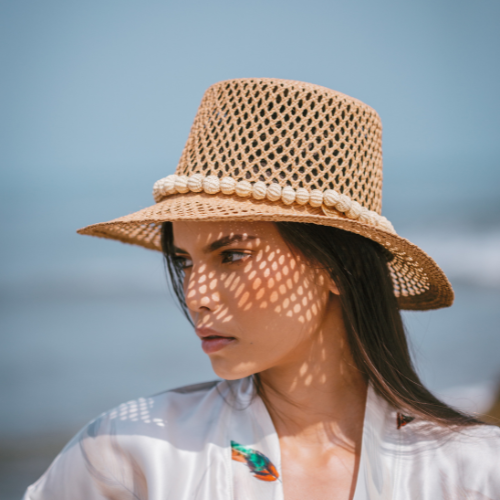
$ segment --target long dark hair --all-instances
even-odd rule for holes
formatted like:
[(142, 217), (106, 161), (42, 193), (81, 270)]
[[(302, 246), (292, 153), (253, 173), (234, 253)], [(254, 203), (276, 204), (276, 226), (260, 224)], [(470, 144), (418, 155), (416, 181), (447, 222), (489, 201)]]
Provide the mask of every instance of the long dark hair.
[[(389, 271), (388, 264), (392, 257), (390, 253), (377, 243), (356, 234), (336, 228), (314, 224), (290, 222), (274, 222), (281, 235), (292, 251), (301, 253), (310, 264), (326, 269), (339, 289), (347, 338), (354, 361), (359, 370), (373, 386), (376, 392), (394, 407), (410, 415), (442, 425), (451, 426), (469, 426), (483, 423), (473, 417), (455, 410), (439, 400), (424, 386), (416, 372), (410, 355), (406, 333)], [(173, 256), (173, 231), (171, 222), (164, 222), (162, 228), (162, 246), (172, 288), (187, 318), (191, 321), (183, 294), (183, 271)]]

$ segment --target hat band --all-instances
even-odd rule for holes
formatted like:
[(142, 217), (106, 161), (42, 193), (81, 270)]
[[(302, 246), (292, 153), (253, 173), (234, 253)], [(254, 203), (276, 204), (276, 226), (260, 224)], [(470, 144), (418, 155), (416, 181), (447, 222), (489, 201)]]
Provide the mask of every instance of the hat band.
[(302, 205), (308, 204), (313, 207), (321, 207), (326, 216), (334, 215), (332, 208), (344, 214), (347, 218), (367, 224), (395, 234), (395, 230), (389, 220), (375, 212), (367, 209), (357, 202), (346, 195), (331, 189), (323, 191), (317, 189), (309, 190), (305, 188), (299, 188), (295, 189), (290, 186), (281, 187), (277, 182), (267, 185), (261, 181), (253, 183), (244, 180), (237, 181), (231, 177), (225, 177), (221, 179), (214, 175), (204, 176), (200, 174), (194, 174), (190, 176), (182, 175), (171, 175), (157, 181), (153, 188), (153, 196), (156, 203), (160, 202), (167, 196), (179, 193), (196, 192), (204, 192), (208, 194), (217, 194), (221, 192), (226, 195), (236, 195), (244, 198), (252, 196), (256, 200), (266, 199), (272, 202), (280, 201), (287, 205), (295, 203)]

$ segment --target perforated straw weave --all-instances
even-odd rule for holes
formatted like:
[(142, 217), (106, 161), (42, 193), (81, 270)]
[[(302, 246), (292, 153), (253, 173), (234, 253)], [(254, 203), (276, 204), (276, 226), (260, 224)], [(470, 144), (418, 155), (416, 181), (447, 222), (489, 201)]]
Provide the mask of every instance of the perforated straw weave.
[(395, 292), (402, 309), (431, 309), (449, 306), (453, 301), (453, 291), (446, 277), (437, 264), (419, 248), (397, 235), (389, 221), (381, 215), (382, 177), (381, 120), (374, 110), (362, 102), (333, 90), (307, 83), (285, 80), (260, 78), (229, 80), (212, 85), (204, 95), (175, 174), (159, 180), (154, 187), (155, 205), (119, 219), (86, 227), (78, 233), (114, 239), (161, 251), (160, 232), (162, 222), (181, 220), (216, 221), (225, 220), (286, 221), (306, 222), (337, 227), (359, 234), (378, 242), (393, 255), (390, 266)]

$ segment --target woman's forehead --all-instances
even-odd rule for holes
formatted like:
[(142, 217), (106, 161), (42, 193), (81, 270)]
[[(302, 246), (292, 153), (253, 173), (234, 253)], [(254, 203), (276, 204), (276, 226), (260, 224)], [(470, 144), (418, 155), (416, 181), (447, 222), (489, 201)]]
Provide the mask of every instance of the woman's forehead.
[(229, 244), (235, 242), (246, 242), (253, 241), (257, 243), (265, 241), (270, 241), (281, 242), (282, 240), (278, 230), (272, 222), (232, 221), (175, 221), (173, 225), (174, 244), (178, 247), (183, 247), (183, 245), (194, 245), (199, 246), (209, 245), (215, 242), (221, 242), (221, 244)]

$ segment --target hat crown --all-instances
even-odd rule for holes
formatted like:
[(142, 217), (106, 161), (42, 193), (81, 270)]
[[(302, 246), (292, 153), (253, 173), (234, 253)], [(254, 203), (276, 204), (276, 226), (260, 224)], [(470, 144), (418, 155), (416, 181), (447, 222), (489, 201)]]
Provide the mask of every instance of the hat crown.
[(325, 190), (330, 189), (345, 194), (364, 207), (381, 214), (382, 171), (381, 121), (375, 110), (358, 100), (321, 86), (289, 80), (263, 79), (237, 79), (220, 82), (209, 87), (203, 97), (176, 171), (176, 175), (231, 177), (237, 181), (276, 183), (283, 187)]

